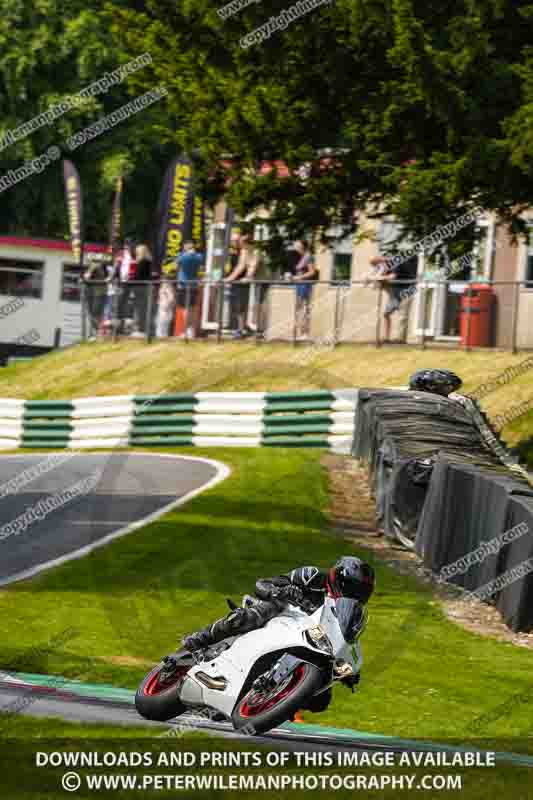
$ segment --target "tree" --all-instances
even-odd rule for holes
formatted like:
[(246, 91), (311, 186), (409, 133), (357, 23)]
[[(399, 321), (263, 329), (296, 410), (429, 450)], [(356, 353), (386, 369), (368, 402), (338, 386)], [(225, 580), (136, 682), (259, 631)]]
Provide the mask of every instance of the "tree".
[[(135, 96), (165, 84), (169, 97), (75, 151), (87, 196), (89, 235), (106, 235), (111, 186), (118, 170), (130, 172), (125, 194), (127, 218), (134, 229), (148, 230), (166, 162), (180, 150), (196, 155), (204, 194), (212, 201), (224, 194), (241, 215), (265, 205), (271, 209), (273, 227), (290, 238), (339, 226), (343, 235), (356, 227), (361, 209), (376, 203), (397, 214), (413, 237), (420, 237), (475, 205), (496, 210), (517, 228), (518, 211), (532, 203), (530, 146), (533, 115), (533, 53), (531, 44), (533, 5), (517, 0), (338, 0), (312, 8), (314, 0), (300, 0), (295, 21), (248, 48), (241, 37), (295, 8), (282, 0), (270, 0), (268, 11), (257, 2), (229, 16), (204, 0), (96, 1), (88, 11), (79, 0), (38, 0), (32, 7), (19, 0), (0, 0), (0, 60), (2, 131), (8, 130), (143, 52), (149, 52), (152, 63), (106, 93), (0, 153), (0, 174), (54, 145)], [(59, 167), (52, 167), (40, 177), (35, 176), (0, 194), (0, 204), (9, 229), (65, 234), (65, 216)], [(259, 165), (277, 160), (287, 165), (288, 175), (259, 171)], [(474, 232), (465, 229), (458, 247), (466, 248)]]
[[(86, 97), (66, 113), (14, 142), (2, 147), (0, 153), (0, 177), (48, 151), (51, 146), (59, 147), (63, 156), (73, 159), (81, 174), (85, 210), (86, 238), (103, 240), (107, 237), (113, 188), (118, 173), (126, 176), (125, 215), (126, 233), (146, 237), (151, 225), (162, 173), (174, 149), (164, 104), (155, 104), (70, 153), (65, 143), (69, 137), (128, 102), (136, 91), (129, 78), (93, 96)], [(82, 0), (37, 0), (32, 4), (16, 0), (0, 0), (0, 105), (1, 115), (0, 142), (10, 132), (72, 96), (129, 60), (129, 56), (118, 51), (102, 1), (92, 2), (90, 10)], [(59, 160), (38, 174), (33, 174), (0, 193), (3, 232), (59, 237), (68, 236), (61, 164)], [(145, 52), (140, 41), (136, 56)]]
[[(154, 73), (170, 89), (169, 111), (177, 122), (176, 145), (199, 152), (204, 183), (215, 197), (226, 188), (229, 200), (242, 214), (260, 206), (270, 206), (275, 224), (283, 225), (294, 235), (340, 223), (346, 231), (357, 224), (357, 212), (369, 203), (383, 203), (403, 220), (412, 234), (420, 236), (463, 212), (460, 207), (481, 205), (514, 222), (521, 205), (532, 203), (528, 147), (519, 148), (524, 129), (530, 141), (531, 103), (531, 6), (508, 0), (341, 0), (316, 8), (260, 43), (247, 48), (240, 46), (242, 36), (283, 12), (287, 0), (272, 0), (267, 11), (256, 3), (223, 20), (207, 0), (185, 0), (178, 6), (165, 0), (149, 0), (141, 11), (114, 5), (115, 29), (127, 51), (133, 49), (141, 36), (154, 60)], [(278, 158), (289, 166), (290, 176), (257, 175), (258, 163)], [(231, 154), (232, 166), (221, 167), (221, 154)], [(307, 163), (310, 175), (303, 181), (297, 170)], [(324, 162), (323, 148), (332, 148), (331, 160)]]

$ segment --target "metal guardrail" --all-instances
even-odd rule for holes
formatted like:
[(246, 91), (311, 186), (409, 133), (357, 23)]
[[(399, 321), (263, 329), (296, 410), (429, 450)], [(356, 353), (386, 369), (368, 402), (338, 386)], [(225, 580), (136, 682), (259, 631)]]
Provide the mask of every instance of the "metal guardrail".
[[(330, 315), (325, 330), (315, 338), (306, 337), (310, 343), (336, 345), (344, 341), (354, 341), (353, 335), (364, 328), (375, 332), (364, 341), (380, 346), (383, 342), (382, 335), (383, 316), (390, 291), (381, 284), (375, 290), (375, 298), (356, 319), (346, 335), (344, 331), (346, 301), (354, 296), (358, 288), (371, 289), (372, 281), (358, 280), (349, 282), (284, 280), (279, 278), (262, 281), (242, 281), (212, 280), (184, 281), (164, 277), (150, 281), (129, 281), (125, 283), (92, 280), (81, 282), (82, 336), (84, 340), (97, 333), (109, 333), (114, 340), (125, 331), (126, 320), (134, 320), (134, 335), (141, 336), (149, 342), (162, 331), (157, 327), (161, 312), (161, 288), (164, 284), (168, 290), (168, 336), (174, 336), (177, 306), (181, 308), (186, 323), (182, 338), (187, 342), (192, 338), (189, 329), (194, 316), (195, 337), (214, 337), (218, 343), (236, 328), (236, 317), (245, 314), (255, 329), (252, 335), (257, 340), (264, 338), (298, 342), (298, 329), (309, 327), (311, 318), (317, 313)], [(400, 303), (410, 304), (419, 292), (439, 292), (439, 303), (449, 303), (450, 287), (462, 286), (470, 302), (476, 291), (472, 284), (490, 286), (497, 296), (499, 288), (514, 287), (511, 303), (498, 308), (491, 321), (491, 342), (486, 346), (501, 346), (517, 352), (521, 289), (533, 289), (533, 285), (525, 281), (490, 281), (479, 279), (470, 282), (435, 278), (394, 281), (395, 292), (404, 296)], [(287, 309), (282, 323), (271, 323), (273, 290), (293, 290), (296, 302), (287, 301)], [(468, 350), (472, 349), (471, 339), (472, 311), (464, 311), (466, 319), (466, 331), (462, 341), (455, 335), (456, 343)], [(199, 323), (199, 305), (207, 299), (210, 306), (209, 329)], [(424, 317), (415, 341), (424, 349), (432, 335), (427, 333), (427, 321)], [(508, 345), (494, 345), (496, 328), (507, 332)], [(253, 300), (246, 299), (251, 289)], [(455, 337), (442, 336), (449, 340)]]

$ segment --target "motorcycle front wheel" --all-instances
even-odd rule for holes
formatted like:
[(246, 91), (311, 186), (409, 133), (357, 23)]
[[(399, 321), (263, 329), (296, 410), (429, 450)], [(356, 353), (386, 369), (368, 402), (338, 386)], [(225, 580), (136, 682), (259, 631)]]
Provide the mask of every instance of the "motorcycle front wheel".
[(263, 733), (277, 726), (290, 719), (296, 711), (304, 706), (323, 684), (323, 676), (321, 670), (315, 665), (302, 661), (294, 670), (274, 687), (267, 690), (251, 688), (238, 702), (232, 714), (232, 723), (237, 730), (244, 729), (252, 735)]
[(183, 678), (192, 665), (192, 660), (183, 658), (183, 662), (178, 664), (177, 668), (173, 675), (161, 677), (164, 668), (162, 663), (150, 671), (142, 681), (135, 695), (135, 705), (139, 714), (146, 719), (158, 721), (167, 721), (184, 713), (188, 708), (179, 700), (179, 693)]

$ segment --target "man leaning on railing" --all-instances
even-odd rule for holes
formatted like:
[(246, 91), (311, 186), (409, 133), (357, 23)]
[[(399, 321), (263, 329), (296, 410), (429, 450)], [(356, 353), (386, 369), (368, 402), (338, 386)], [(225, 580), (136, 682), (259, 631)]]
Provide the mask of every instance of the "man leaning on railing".
[(255, 287), (256, 292), (257, 322), (257, 335), (263, 336), (265, 323), (265, 307), (268, 288), (269, 270), (262, 255), (254, 246), (254, 239), (251, 233), (241, 234), (239, 243), (240, 247), (239, 261), (224, 281), (232, 286), (232, 294), (236, 307), (238, 322), (238, 328), (234, 335), (237, 340), (246, 336), (253, 335), (254, 331), (249, 327), (247, 322), (249, 309), (250, 295), (250, 286), (252, 281), (261, 281), (259, 285)]

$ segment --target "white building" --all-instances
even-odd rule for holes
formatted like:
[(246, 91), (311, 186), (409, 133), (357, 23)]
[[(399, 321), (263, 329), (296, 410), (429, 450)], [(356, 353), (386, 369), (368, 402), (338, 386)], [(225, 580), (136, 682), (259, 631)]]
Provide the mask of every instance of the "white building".
[[(70, 245), (67, 241), (11, 236), (0, 236), (0, 345), (4, 356), (22, 351), (32, 353), (74, 343), (81, 339), (80, 287), (78, 281), (80, 273), (79, 265), (74, 262)], [(84, 253), (105, 252), (105, 246), (87, 244)]]

